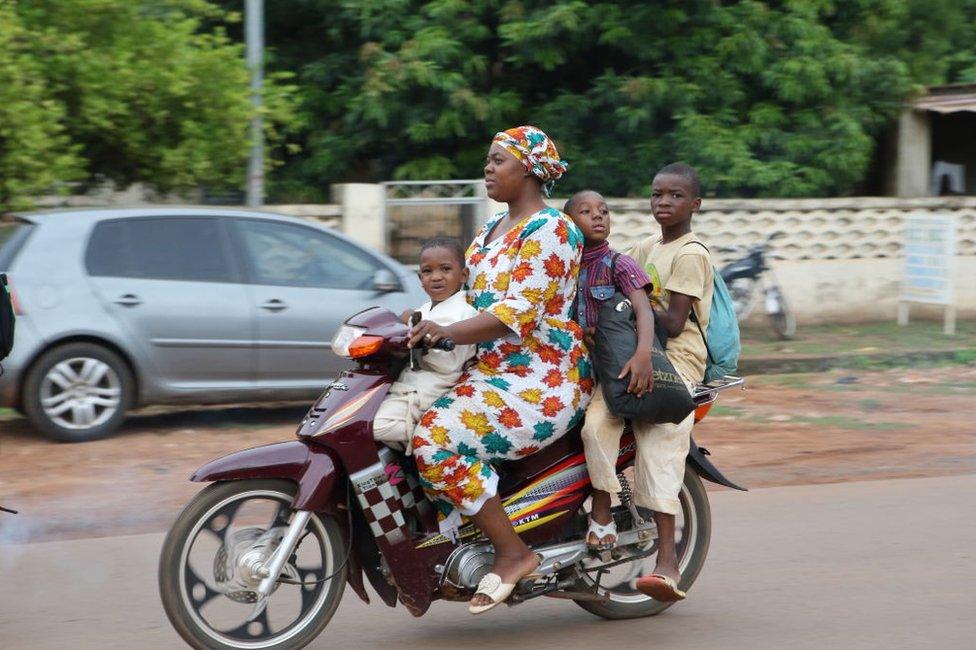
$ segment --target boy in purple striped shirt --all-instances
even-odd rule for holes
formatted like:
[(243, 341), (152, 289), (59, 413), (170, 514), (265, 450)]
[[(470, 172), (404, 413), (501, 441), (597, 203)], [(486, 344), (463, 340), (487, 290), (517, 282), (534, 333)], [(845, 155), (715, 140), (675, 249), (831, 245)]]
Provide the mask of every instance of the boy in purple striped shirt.
[[(610, 233), (610, 213), (606, 201), (599, 193), (587, 190), (575, 194), (564, 206), (563, 212), (570, 216), (585, 237), (573, 316), (584, 330), (587, 344), (592, 346), (600, 303), (611, 298), (618, 290), (629, 298), (634, 308), (637, 323), (638, 343), (635, 353), (622, 370), (620, 378), (630, 375), (628, 391), (639, 396), (651, 391), (653, 384), (653, 371), (651, 355), (654, 326), (653, 313), (645, 291), (651, 289), (652, 281), (643, 269), (630, 257), (612, 250), (607, 240)], [(594, 489), (587, 543), (594, 549), (603, 550), (613, 547), (616, 541), (616, 530), (610, 513), (611, 493), (594, 485)], [(594, 451), (585, 442), (593, 437), (584, 422), (583, 437), (588, 459)], [(591, 405), (599, 403), (604, 410), (601, 391), (595, 391)], [(601, 424), (604, 418), (596, 417), (593, 424)]]

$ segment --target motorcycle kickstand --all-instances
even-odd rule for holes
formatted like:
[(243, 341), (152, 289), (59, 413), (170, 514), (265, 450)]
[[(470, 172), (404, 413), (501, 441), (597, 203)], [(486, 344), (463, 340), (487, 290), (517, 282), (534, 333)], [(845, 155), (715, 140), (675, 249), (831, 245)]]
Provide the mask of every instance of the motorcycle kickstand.
[(268, 599), (281, 573), (288, 558), (292, 553), (311, 516), (311, 512), (301, 510), (296, 512), (282, 540), (268, 562), (261, 567), (258, 571), (260, 575), (264, 576), (257, 589), (258, 599), (253, 610), (246, 621), (250, 622), (256, 619), (266, 608)]

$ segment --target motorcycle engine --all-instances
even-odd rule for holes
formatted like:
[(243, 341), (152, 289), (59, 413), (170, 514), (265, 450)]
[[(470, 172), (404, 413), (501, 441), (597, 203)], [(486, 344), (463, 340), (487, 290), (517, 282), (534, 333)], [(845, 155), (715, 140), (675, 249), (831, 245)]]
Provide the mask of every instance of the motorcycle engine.
[(492, 546), (486, 542), (472, 542), (458, 547), (452, 552), (444, 566), (442, 581), (452, 585), (457, 588), (474, 590), (485, 574), (489, 572), (493, 562), (494, 554)]

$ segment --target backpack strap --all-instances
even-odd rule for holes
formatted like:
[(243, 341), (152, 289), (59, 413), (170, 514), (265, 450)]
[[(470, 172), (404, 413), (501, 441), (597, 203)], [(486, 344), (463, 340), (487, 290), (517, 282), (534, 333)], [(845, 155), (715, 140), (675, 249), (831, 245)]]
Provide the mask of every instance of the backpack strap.
[[(705, 335), (700, 323), (700, 321), (695, 311), (695, 306), (693, 304), (689, 313), (689, 317), (695, 324), (699, 330), (701, 336), (706, 349), (708, 360), (715, 366), (716, 362), (712, 354)], [(708, 247), (703, 243), (696, 239), (686, 243), (680, 248), (683, 248), (690, 244), (697, 244), (703, 247), (706, 251), (710, 253)]]

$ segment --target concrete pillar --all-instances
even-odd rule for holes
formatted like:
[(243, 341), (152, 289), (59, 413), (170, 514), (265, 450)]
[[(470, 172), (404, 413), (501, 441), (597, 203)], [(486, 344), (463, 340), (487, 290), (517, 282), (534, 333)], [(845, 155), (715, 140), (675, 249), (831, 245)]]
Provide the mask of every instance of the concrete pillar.
[(347, 183), (332, 185), (332, 201), (342, 206), (342, 232), (360, 243), (385, 254), (388, 250), (385, 198), (385, 187), (379, 184)]
[(900, 197), (916, 197), (927, 196), (929, 192), (929, 175), (932, 163), (931, 158), (931, 139), (930, 120), (927, 112), (906, 108), (901, 113), (898, 127), (895, 193)]

